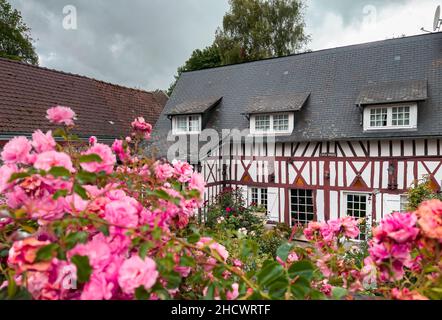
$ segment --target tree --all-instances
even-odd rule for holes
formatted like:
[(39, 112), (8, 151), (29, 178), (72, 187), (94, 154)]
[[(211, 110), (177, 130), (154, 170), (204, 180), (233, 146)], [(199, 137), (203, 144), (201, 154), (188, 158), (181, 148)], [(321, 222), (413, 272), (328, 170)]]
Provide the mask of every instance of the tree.
[[(224, 65), (288, 55), (303, 49), (309, 40), (309, 36), (305, 34), (305, 27), (303, 11), (304, 5), (302, 0), (229, 0), (231, 10), (225, 14), (223, 21), (223, 26), (216, 31), (215, 40), (213, 45), (203, 50), (195, 50), (190, 58), (183, 66), (178, 69), (178, 78), (182, 72), (198, 70), (203, 68), (216, 67)], [(169, 89), (169, 94), (174, 90), (175, 83)]]
[(5, 0), (0, 0), (0, 57), (16, 60), (36, 65), (38, 65), (38, 56), (35, 51), (30, 33), (30, 29), (24, 22), (20, 12), (17, 10), (12, 8), (10, 4)]
[(288, 55), (294, 53), (303, 48), (310, 38), (304, 33), (303, 2), (299, 0), (230, 0), (231, 10), (224, 16), (223, 23), (223, 28), (217, 31), (215, 42), (219, 46), (224, 64), (235, 63)]
[(193, 51), (191, 56), (184, 65), (178, 68), (177, 75), (175, 76), (175, 80), (168, 90), (168, 95), (170, 96), (174, 89), (177, 81), (181, 74), (184, 72), (203, 69), (208, 68), (216, 67), (221, 65), (221, 56), (218, 48), (215, 44), (202, 50), (198, 49)]

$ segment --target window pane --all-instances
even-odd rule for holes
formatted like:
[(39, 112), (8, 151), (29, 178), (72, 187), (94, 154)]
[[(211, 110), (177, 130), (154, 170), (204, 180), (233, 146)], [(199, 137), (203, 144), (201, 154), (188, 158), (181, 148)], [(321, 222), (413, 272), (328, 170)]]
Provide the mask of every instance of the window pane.
[(389, 124), (387, 124), (388, 110), (387, 108), (376, 108), (370, 110), (370, 127), (385, 127)]
[(287, 115), (275, 115), (273, 118), (273, 125), (274, 131), (285, 131), (289, 130), (289, 116)]
[[(354, 195), (348, 194), (347, 197), (347, 216), (350, 216), (355, 218), (356, 219), (363, 219), (367, 217), (367, 196), (358, 194), (359, 195)], [(365, 240), (366, 238), (366, 232), (367, 232), (366, 228), (362, 225), (361, 224), (360, 229), (361, 232), (358, 239), (361, 240)]]
[(392, 110), (392, 125), (395, 126), (409, 126), (410, 124), (410, 107), (394, 107)]
[(192, 132), (199, 132), (199, 116), (189, 116), (189, 131)]
[(176, 126), (176, 131), (181, 132), (187, 132), (187, 117), (177, 117), (176, 123), (177, 127)]
[(314, 220), (313, 192), (310, 190), (291, 190), (291, 220), (293, 225), (300, 224), (305, 225)]
[(270, 129), (270, 116), (268, 115), (259, 115), (261, 116), (256, 116), (255, 121), (255, 129), (258, 131), (269, 131)]

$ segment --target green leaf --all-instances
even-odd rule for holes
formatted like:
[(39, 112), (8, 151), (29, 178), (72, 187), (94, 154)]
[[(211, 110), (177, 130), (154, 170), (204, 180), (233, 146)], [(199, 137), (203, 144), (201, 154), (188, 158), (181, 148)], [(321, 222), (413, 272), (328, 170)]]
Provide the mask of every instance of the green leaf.
[(214, 283), (211, 283), (208, 287), (206, 295), (204, 298), (204, 300), (214, 300), (215, 287)]
[(49, 171), (48, 173), (57, 178), (68, 178), (70, 177), (70, 173), (66, 168), (62, 167), (52, 167)]
[(348, 291), (346, 289), (339, 287), (334, 287), (332, 290), (332, 295), (333, 299), (337, 300), (341, 300), (343, 298), (348, 295)]
[(58, 128), (53, 131), (53, 137), (62, 137), (66, 139), (67, 137), (67, 135), (64, 129), (60, 128)]
[(167, 201), (171, 199), (171, 197), (165, 190), (159, 189), (157, 190), (156, 190), (148, 192), (148, 194), (158, 198), (160, 199), (167, 200)]
[(82, 185), (87, 184), (93, 184), (95, 183), (97, 179), (97, 175), (94, 173), (84, 171), (80, 171), (76, 176), (77, 181)]
[(59, 247), (59, 245), (55, 243), (53, 243), (39, 249), (36, 256), (36, 260), (39, 262), (43, 261), (47, 261), (51, 260), (55, 255), (56, 257), (56, 251)]
[(74, 247), (79, 243), (86, 243), (88, 239), (88, 233), (86, 232), (81, 231), (81, 232), (70, 233), (65, 239), (65, 241), (68, 250), (73, 248)]
[(305, 299), (308, 294), (309, 294), (311, 285), (310, 281), (303, 277), (299, 277), (296, 282), (290, 286), (290, 290), (293, 295), (298, 299)]
[(288, 243), (284, 243), (284, 244), (280, 246), (277, 250), (277, 255), (282, 261), (286, 261), (287, 259), (289, 254), (293, 247), (293, 244)]
[(53, 196), (53, 200), (57, 200), (62, 197), (66, 197), (68, 195), (68, 191), (66, 190), (58, 190)]
[(95, 154), (87, 154), (89, 155), (84, 155), (80, 156), (79, 161), (79, 163), (90, 163), (94, 162), (101, 163), (103, 161), (101, 157), (99, 155)]
[(304, 260), (303, 261), (299, 261), (294, 263), (288, 270), (290, 278), (295, 278), (296, 276), (303, 277), (308, 280), (310, 281), (313, 277), (314, 267), (312, 263), (308, 261)]
[(143, 243), (142, 243), (139, 250), (139, 254), (140, 258), (144, 260), (147, 254), (148, 250), (152, 248), (152, 242), (148, 241), (147, 241)]
[(137, 300), (148, 300), (150, 297), (150, 295), (142, 285), (135, 290), (135, 296)]
[(180, 265), (186, 267), (194, 267), (195, 265), (195, 260), (190, 257), (186, 255), (182, 255), (180, 259)]
[(89, 257), (85, 256), (76, 255), (71, 258), (71, 262), (76, 265), (77, 269), (77, 279), (79, 283), (84, 283), (88, 282), (92, 273), (92, 266), (91, 268), (89, 261)]
[(179, 287), (181, 283), (181, 275), (176, 272), (171, 272), (162, 276), (167, 280), (167, 288), (170, 289), (174, 289)]
[(196, 233), (195, 233), (191, 235), (187, 238), (187, 241), (191, 244), (193, 244), (197, 243), (200, 239), (200, 235)]
[(30, 176), (30, 174), (26, 172), (20, 172), (18, 173), (13, 173), (10, 178), (8, 182), (9, 183), (11, 183), (17, 180), (26, 178)]
[(78, 184), (74, 184), (74, 185), (73, 189), (75, 193), (79, 195), (83, 200), (89, 200), (89, 198), (86, 191), (82, 186)]
[(284, 269), (281, 265), (276, 262), (270, 262), (266, 264), (265, 265), (257, 275), (258, 284), (263, 287), (270, 285), (273, 282), (282, 277), (285, 275)]
[(109, 226), (105, 225), (101, 225), (103, 226), (98, 227), (98, 229), (101, 233), (107, 237), (110, 235), (109, 228)]

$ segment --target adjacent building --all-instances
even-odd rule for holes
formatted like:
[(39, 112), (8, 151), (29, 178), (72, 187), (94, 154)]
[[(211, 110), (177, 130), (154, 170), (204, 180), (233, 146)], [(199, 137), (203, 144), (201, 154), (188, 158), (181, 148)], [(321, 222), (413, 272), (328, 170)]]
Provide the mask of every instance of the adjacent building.
[(13, 137), (19, 135), (29, 136), (37, 129), (48, 130), (56, 128), (45, 119), (47, 109), (56, 105), (69, 106), (76, 112), (78, 120), (74, 132), (84, 139), (94, 135), (103, 143), (111, 143), (117, 138), (123, 137), (130, 132), (130, 124), (137, 116), (143, 116), (152, 126), (156, 123), (168, 99), (167, 95), (162, 92), (148, 92), (124, 87), (96, 80), (81, 76), (34, 66), (15, 61), (0, 58), (0, 147)]

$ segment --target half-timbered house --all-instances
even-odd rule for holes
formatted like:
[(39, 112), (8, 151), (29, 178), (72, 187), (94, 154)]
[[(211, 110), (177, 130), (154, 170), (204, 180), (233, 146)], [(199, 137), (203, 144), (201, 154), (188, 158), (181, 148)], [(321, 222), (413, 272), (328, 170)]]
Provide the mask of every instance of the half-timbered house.
[(191, 141), (205, 129), (214, 129), (221, 133), (223, 129), (249, 129), (252, 137), (268, 132), (274, 134), (276, 141), (272, 147), (254, 142), (231, 145), (227, 157), (222, 148), (211, 150), (200, 160), (199, 166), (207, 182), (205, 200), (210, 202), (224, 186), (241, 186), (248, 201), (266, 206), (270, 220), (291, 224), (330, 219), (345, 215), (367, 218), (368, 222), (379, 221), (385, 213), (403, 210), (406, 204), (406, 190), (417, 180), (427, 175), (434, 190), (440, 191), (442, 181), (442, 32), (355, 45), (185, 73), (181, 77), (154, 130), (152, 146), (159, 156), (166, 157), (176, 138), (186, 136)]

